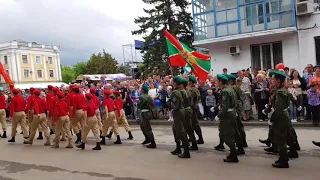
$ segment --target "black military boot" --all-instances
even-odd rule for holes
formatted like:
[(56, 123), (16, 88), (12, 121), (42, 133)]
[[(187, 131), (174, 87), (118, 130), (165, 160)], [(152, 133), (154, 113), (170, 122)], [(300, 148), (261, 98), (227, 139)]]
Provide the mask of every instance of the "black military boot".
[(198, 146), (195, 140), (193, 143), (192, 141), (192, 145), (189, 147), (189, 150), (194, 151), (198, 150)]
[(220, 143), (216, 146), (213, 148), (218, 151), (223, 151), (225, 148), (223, 144), (223, 141), (220, 140)]
[(117, 135), (117, 140), (113, 143), (116, 144), (122, 144), (120, 137), (120, 135)]
[(291, 158), (299, 158), (299, 156), (296, 150), (290, 150), (288, 153), (288, 157)]
[(276, 161), (276, 162), (271, 165), (275, 168), (289, 168), (289, 166), (288, 162), (283, 162), (279, 160)]
[(245, 139), (244, 139), (242, 143), (243, 143), (243, 147), (246, 148), (248, 147), (248, 145)]
[(277, 154), (278, 152), (278, 151), (274, 146), (271, 146), (271, 147), (263, 149), (268, 153)]
[(50, 135), (53, 135), (54, 133), (54, 132), (51, 128), (50, 130)]
[(150, 141), (151, 143), (145, 147), (152, 149), (155, 149), (157, 146), (154, 139)]
[(141, 143), (143, 145), (151, 143), (150, 142), (150, 141), (147, 135), (143, 135), (145, 136), (145, 140)]
[(245, 150), (244, 150), (243, 146), (238, 146), (238, 150), (237, 150), (239, 154), (240, 155), (244, 155), (245, 154)]
[(316, 146), (320, 147), (320, 142), (312, 141), (312, 143)]
[(41, 140), (43, 139), (43, 135), (42, 134), (44, 133), (40, 132), (39, 133), (39, 137), (36, 139)]
[(20, 134), (23, 134), (23, 132), (20, 132)]
[(225, 159), (223, 159), (224, 162), (233, 163), (238, 163), (239, 161), (237, 157), (237, 155), (233, 154), (228, 155)]
[(204, 144), (204, 141), (202, 136), (199, 136), (199, 139), (197, 140), (197, 144)]
[(85, 143), (81, 142), (83, 143), (76, 145), (76, 147), (81, 149), (84, 150), (85, 148)]
[(3, 138), (7, 138), (6, 131), (4, 131), (2, 136), (0, 137)]
[(111, 130), (108, 135), (106, 137), (109, 139), (111, 139), (113, 132)]
[(81, 142), (81, 135), (82, 134), (78, 133), (76, 134), (77, 138), (75, 142), (75, 144), (77, 144)]
[(259, 139), (259, 142), (268, 146), (269, 148), (271, 146), (271, 142), (268, 140), (263, 140)]
[(178, 155), (182, 153), (181, 148), (180, 142), (176, 143), (176, 149), (170, 153), (173, 155)]
[(184, 144), (184, 152), (183, 153), (178, 155), (179, 158), (191, 158), (191, 156), (189, 150), (189, 144), (188, 142), (185, 146)]
[(13, 137), (9, 140), (7, 141), (9, 142), (15, 142), (15, 137)]
[(102, 138), (102, 131), (100, 129), (100, 138)]
[(102, 137), (100, 144), (102, 145), (106, 145), (105, 137)]
[(131, 140), (133, 139), (133, 137), (131, 131), (128, 131), (129, 137), (126, 139)]
[(96, 145), (92, 150), (101, 150), (100, 142), (97, 142)]

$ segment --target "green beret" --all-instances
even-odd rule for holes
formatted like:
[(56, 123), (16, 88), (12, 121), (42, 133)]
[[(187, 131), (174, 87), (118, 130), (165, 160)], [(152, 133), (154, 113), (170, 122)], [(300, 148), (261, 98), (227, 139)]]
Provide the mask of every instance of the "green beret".
[(188, 78), (190, 82), (191, 81), (193, 83), (197, 83), (197, 79), (193, 76), (191, 74)]
[(230, 80), (229, 79), (226, 75), (222, 74), (218, 74), (217, 77), (218, 80), (223, 82), (226, 83)]
[(178, 83), (176, 84), (181, 84), (181, 77), (177, 76), (174, 76), (173, 78), (173, 82)]
[(146, 94), (147, 92), (148, 94), (149, 88), (150, 87), (146, 84), (143, 84), (142, 88)]
[(272, 77), (273, 76), (275, 71), (270, 71), (268, 75), (270, 77)]
[(229, 79), (227, 80), (230, 81), (232, 80), (230, 74), (222, 74)]
[(0, 87), (0, 91), (3, 91), (3, 87)]
[(231, 74), (230, 75), (230, 76), (232, 80), (236, 80), (237, 78), (235, 75)]
[(187, 86), (188, 84), (188, 80), (184, 78), (181, 78), (181, 84), (184, 84), (182, 85)]
[(273, 74), (275, 77), (283, 80), (286, 79), (286, 74), (284, 72), (278, 71), (274, 71)]

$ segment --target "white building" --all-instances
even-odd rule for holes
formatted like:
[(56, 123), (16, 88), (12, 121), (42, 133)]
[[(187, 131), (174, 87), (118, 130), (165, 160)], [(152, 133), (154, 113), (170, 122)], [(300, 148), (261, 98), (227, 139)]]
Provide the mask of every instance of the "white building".
[[(15, 84), (23, 84), (52, 82), (60, 82), (62, 81), (60, 64), (59, 47), (55, 46), (51, 46), (21, 41), (12, 41), (8, 42), (0, 43), (0, 60), (4, 67)], [(2, 86), (5, 85), (2, 77), (1, 79)]]
[(320, 13), (319, 5), (311, 0), (192, 0), (192, 5), (194, 21), (194, 26), (195, 46), (208, 49), (212, 59), (212, 74), (222, 73), (222, 68), (227, 68), (230, 73), (251, 67), (254, 69), (272, 69), (277, 63), (283, 63), (288, 67), (298, 69), (301, 73), (307, 64), (320, 64), (320, 24)]

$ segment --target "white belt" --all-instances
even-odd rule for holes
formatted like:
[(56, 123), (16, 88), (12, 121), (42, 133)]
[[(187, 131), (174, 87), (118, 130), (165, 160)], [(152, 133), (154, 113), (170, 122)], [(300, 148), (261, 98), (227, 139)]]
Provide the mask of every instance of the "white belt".
[(141, 112), (149, 112), (151, 110), (147, 109), (141, 109)]
[(235, 111), (233, 110), (235, 109), (231, 108), (226, 111), (230, 112)]

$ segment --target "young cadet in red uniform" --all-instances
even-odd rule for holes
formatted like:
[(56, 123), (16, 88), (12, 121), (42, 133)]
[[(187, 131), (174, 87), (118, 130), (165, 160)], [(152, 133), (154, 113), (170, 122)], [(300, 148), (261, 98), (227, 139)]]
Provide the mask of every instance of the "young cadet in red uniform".
[(51, 98), (53, 97), (53, 93), (52, 91), (53, 87), (52, 85), (48, 85), (48, 92), (46, 96), (47, 113), (47, 117), (48, 125), (50, 128), (50, 135), (54, 134), (52, 127), (51, 129), (51, 123), (50, 125), (51, 120), (49, 116), (49, 112), (51, 103)]
[(0, 93), (0, 121), (3, 131), (3, 135), (1, 136), (0, 134), (1, 138), (7, 138), (6, 131), (6, 126), (7, 128), (6, 121), (6, 110), (5, 112), (6, 106), (6, 101), (3, 90), (1, 88)]
[(107, 134), (109, 128), (111, 125), (113, 131), (117, 137), (117, 141), (113, 143), (116, 144), (120, 144), (122, 143), (120, 137), (118, 129), (118, 124), (116, 119), (115, 110), (115, 106), (114, 102), (110, 97), (110, 95), (113, 93), (109, 90), (105, 90), (104, 92), (105, 98), (103, 102), (103, 104), (105, 111), (105, 118), (103, 123), (102, 134), (102, 139), (101, 144), (105, 145), (105, 138)]
[(93, 148), (93, 150), (101, 150), (100, 141), (99, 128), (98, 121), (96, 115), (96, 105), (94, 101), (93, 103), (93, 98), (94, 96), (90, 93), (85, 94), (87, 102), (86, 105), (84, 108), (84, 119), (82, 137), (82, 143), (78, 145), (77, 146), (77, 147), (82, 149), (83, 150), (85, 149), (85, 145), (88, 134), (90, 131), (91, 130), (94, 135), (94, 136), (96, 139), (96, 147)]
[(50, 100), (49, 100), (50, 102), (48, 111), (49, 113), (49, 122), (48, 122), (51, 130), (53, 133), (55, 128), (54, 125), (54, 111), (56, 104), (58, 100), (57, 95), (56, 95), (59, 90), (58, 88), (54, 87), (52, 89), (52, 96)]
[(64, 130), (67, 136), (68, 140), (68, 145), (65, 147), (68, 148), (73, 148), (72, 142), (72, 138), (70, 130), (70, 120), (68, 115), (69, 113), (69, 109), (67, 103), (66, 103), (64, 98), (65, 96), (63, 92), (59, 91), (57, 93), (58, 100), (55, 106), (54, 114), (55, 130), (55, 135), (54, 144), (53, 148), (59, 148), (59, 143), (60, 133)]
[[(73, 98), (72, 99), (73, 105), (72, 116), (72, 125), (77, 137), (76, 144), (81, 142), (81, 129), (83, 128), (83, 124), (84, 116), (83, 108), (86, 102), (85, 97), (81, 94), (78, 86), (75, 86), (73, 89), (75, 94)], [(80, 126), (79, 124), (80, 122)]]
[(102, 133), (102, 129), (101, 116), (99, 108), (100, 106), (100, 101), (96, 95), (95, 96), (96, 92), (96, 89), (92, 88), (90, 90), (90, 94), (94, 95), (93, 96), (92, 100), (91, 100), (96, 106), (96, 114), (98, 122), (100, 132), (100, 136)]
[(17, 125), (20, 124), (23, 134), (23, 136), (26, 140), (28, 137), (28, 132), (26, 124), (25, 104), (25, 100), (24, 99), (20, 94), (20, 90), (16, 89), (12, 89), (12, 90), (14, 97), (12, 97), (11, 101), (10, 116), (12, 119), (12, 130), (11, 134), (12, 138), (7, 142), (15, 142), (15, 138), (17, 131)]
[[(69, 111), (69, 117), (70, 121), (73, 121), (72, 120), (72, 117), (71, 119), (73, 104), (72, 99), (74, 95), (73, 90), (74, 85), (70, 85), (69, 88), (69, 93), (68, 93), (66, 98), (67, 102), (67, 104)], [(73, 135), (72, 132), (72, 123), (70, 122), (70, 129), (72, 135)]]
[[(133, 138), (131, 131), (131, 129), (126, 118), (125, 111), (123, 109), (123, 101), (119, 91), (114, 91), (113, 93), (116, 99), (114, 101), (116, 109), (116, 116), (118, 124), (123, 125), (124, 128), (129, 135), (128, 140), (132, 140)], [(109, 134), (106, 136), (110, 139), (111, 139), (113, 131), (111, 129)]]
[[(29, 131), (29, 135), (31, 131), (31, 126), (33, 118), (34, 110), (34, 104), (33, 102), (35, 98), (34, 94), (35, 88), (31, 87), (30, 90), (30, 95), (27, 100), (26, 112), (28, 121)], [(43, 139), (42, 130), (40, 125), (38, 129), (39, 131), (39, 136), (40, 137), (36, 138), (40, 140)], [(46, 104), (45, 105), (46, 107)]]
[(50, 131), (48, 125), (48, 124), (45, 113), (46, 109), (46, 104), (45, 100), (39, 97), (40, 96), (40, 92), (39, 90), (35, 90), (33, 91), (34, 97), (33, 101), (31, 105), (32, 106), (34, 111), (33, 114), (33, 119), (30, 125), (31, 127), (31, 131), (29, 139), (30, 140), (24, 141), (24, 144), (33, 144), (33, 141), (37, 130), (40, 124), (41, 129), (45, 132), (44, 133), (46, 139), (45, 146), (50, 146)]

